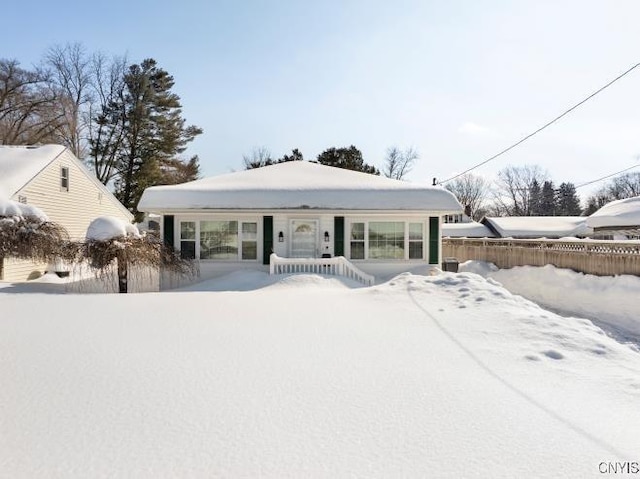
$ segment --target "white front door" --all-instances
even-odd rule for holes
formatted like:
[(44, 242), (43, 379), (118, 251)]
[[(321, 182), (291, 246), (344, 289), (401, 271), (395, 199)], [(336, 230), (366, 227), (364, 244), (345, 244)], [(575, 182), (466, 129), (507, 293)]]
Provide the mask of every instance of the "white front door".
[(291, 249), (290, 256), (296, 258), (312, 258), (317, 257), (317, 253), (318, 249), (317, 245), (318, 241), (317, 235), (318, 229), (318, 224), (317, 220), (291, 220)]

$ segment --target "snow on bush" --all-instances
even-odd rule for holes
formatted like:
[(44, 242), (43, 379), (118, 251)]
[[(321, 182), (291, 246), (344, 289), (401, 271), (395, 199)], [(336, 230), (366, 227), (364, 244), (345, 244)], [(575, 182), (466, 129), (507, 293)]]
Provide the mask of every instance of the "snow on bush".
[(0, 199), (0, 257), (11, 257), (44, 261), (55, 258), (64, 254), (64, 245), (69, 236), (61, 226), (49, 221), (48, 217), (39, 209), (33, 206), (20, 203), (9, 200)]
[(86, 239), (90, 241), (108, 241), (113, 239), (129, 237), (140, 238), (141, 236), (136, 226), (126, 222), (118, 218), (109, 216), (102, 216), (93, 220), (89, 226), (86, 235)]

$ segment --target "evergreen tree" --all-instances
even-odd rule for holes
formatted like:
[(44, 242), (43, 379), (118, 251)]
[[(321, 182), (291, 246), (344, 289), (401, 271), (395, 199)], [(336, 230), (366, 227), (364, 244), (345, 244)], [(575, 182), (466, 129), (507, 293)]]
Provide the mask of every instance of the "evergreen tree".
[(302, 153), (296, 148), (295, 147), (292, 151), (291, 155), (284, 154), (282, 158), (278, 159), (275, 163), (282, 163), (292, 161), (303, 161), (304, 159)]
[(380, 175), (379, 171), (376, 167), (364, 163), (363, 157), (361, 151), (357, 149), (353, 144), (348, 149), (347, 147), (339, 148), (332, 147), (322, 152), (317, 158), (317, 162), (324, 165), (357, 171), (376, 175)]
[(530, 205), (529, 208), (529, 212), (531, 216), (540, 216), (542, 213), (542, 193), (540, 185), (536, 178), (534, 179), (530, 187), (529, 196)]
[(539, 211), (541, 216), (552, 216), (556, 214), (556, 199), (554, 186), (552, 181), (545, 181), (543, 184), (541, 194), (540, 209)]
[[(154, 59), (146, 59), (141, 64), (131, 65), (125, 75), (125, 93), (123, 98), (124, 124), (124, 140), (118, 159), (119, 178), (115, 181), (115, 195), (129, 209), (137, 215), (136, 205), (145, 188), (161, 183), (167, 166), (174, 168), (179, 160), (178, 155), (186, 150), (186, 144), (203, 132), (197, 126), (186, 126), (182, 113), (179, 96), (171, 91), (175, 80), (164, 70), (158, 67)], [(197, 157), (193, 157), (191, 172), (197, 164)], [(185, 175), (187, 180), (196, 179), (191, 175)], [(189, 172), (188, 167), (182, 172)]]
[(582, 211), (580, 206), (580, 202), (574, 183), (564, 182), (558, 187), (557, 198), (557, 215), (562, 216), (576, 216), (580, 215)]

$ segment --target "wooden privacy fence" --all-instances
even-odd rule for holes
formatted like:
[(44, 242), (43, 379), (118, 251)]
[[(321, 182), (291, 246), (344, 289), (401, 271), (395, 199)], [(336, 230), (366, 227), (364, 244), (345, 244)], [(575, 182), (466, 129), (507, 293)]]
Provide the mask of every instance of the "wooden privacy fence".
[(550, 264), (560, 268), (566, 268), (585, 273), (603, 276), (610, 275), (628, 274), (640, 276), (640, 242), (623, 242), (588, 240), (569, 241), (545, 239), (481, 239), (443, 238), (443, 257), (454, 257), (460, 262), (474, 260), (490, 262), (501, 268), (510, 268), (516, 266), (542, 266)]

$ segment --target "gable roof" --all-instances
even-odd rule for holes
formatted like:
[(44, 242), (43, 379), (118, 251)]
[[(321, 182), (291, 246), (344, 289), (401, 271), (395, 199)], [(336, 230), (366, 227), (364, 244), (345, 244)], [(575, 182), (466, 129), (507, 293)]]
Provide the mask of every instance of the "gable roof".
[(586, 236), (592, 234), (593, 230), (587, 226), (585, 217), (560, 216), (514, 216), (510, 217), (485, 217), (480, 221), (494, 232), (497, 237), (508, 238), (506, 237), (521, 238), (558, 238), (572, 236)]
[(0, 146), (0, 196), (11, 197), (22, 188), (52, 162), (65, 151), (66, 147), (59, 145), (44, 145), (42, 146)]
[(453, 194), (443, 188), (421, 185), (374, 175), (302, 161), (292, 161), (203, 179), (177, 185), (152, 187), (145, 190), (137, 208), (145, 212), (165, 210), (196, 209), (281, 209), (304, 208), (328, 209), (383, 210), (429, 210), (447, 213), (461, 211), (462, 207)]
[(587, 218), (587, 224), (593, 228), (603, 228), (640, 227), (640, 196), (614, 201), (607, 204)]

